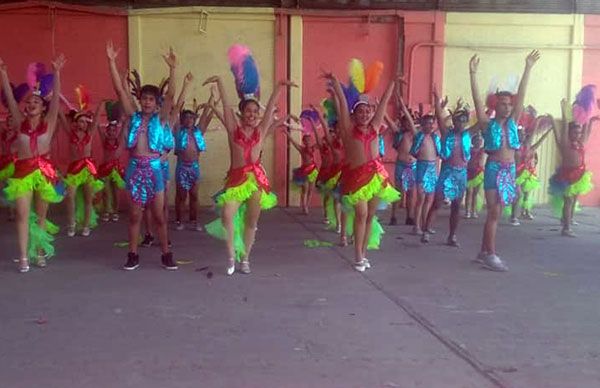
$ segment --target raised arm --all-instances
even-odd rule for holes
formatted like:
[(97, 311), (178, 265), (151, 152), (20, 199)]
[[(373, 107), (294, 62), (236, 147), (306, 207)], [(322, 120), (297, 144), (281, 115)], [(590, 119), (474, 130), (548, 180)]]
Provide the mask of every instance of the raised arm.
[(400, 95), (399, 99), (399, 103), (403, 113), (406, 118), (409, 125), (409, 127), (412, 133), (415, 134), (417, 133), (417, 130), (413, 120), (412, 116), (408, 110), (402, 97)]
[(215, 111), (209, 107), (216, 105), (214, 93), (211, 87), (211, 94), (207, 103), (204, 107), (201, 115), (199, 121), (199, 126), (200, 130), (204, 133), (207, 129), (209, 124), (213, 117)]
[(286, 137), (287, 137), (290, 142), (298, 152), (302, 152), (302, 146), (296, 141), (295, 141), (291, 135), (290, 130), (287, 128), (282, 131)]
[(526, 62), (522, 77), (520, 81), (518, 92), (516, 98), (513, 109), (512, 116), (513, 120), (518, 120), (523, 110), (524, 105), (524, 101), (529, 80), (530, 74), (532, 68), (539, 59), (540, 55), (539, 51), (533, 50), (526, 58)]
[[(435, 111), (436, 118), (438, 123), (438, 127), (443, 137), (446, 135), (447, 129), (446, 121), (444, 115), (442, 103), (437, 90), (437, 86), (433, 84), (433, 95)], [(446, 97), (444, 107), (448, 101), (448, 97)]]
[(330, 82), (331, 82), (332, 92), (336, 106), (336, 110), (338, 115), (338, 128), (341, 133), (350, 129), (352, 125), (351, 123), (350, 114), (347, 101), (339, 80), (332, 73), (327, 73), (322, 75), (325, 78)]
[(237, 124), (234, 111), (230, 104), (230, 101), (224, 87), (222, 80), (219, 76), (212, 76), (207, 79), (203, 84), (203, 86), (211, 83), (215, 83), (219, 92), (219, 95), (222, 107), (222, 114), (219, 113), (215, 106), (211, 107), (217, 116), (222, 122), (228, 132), (233, 132), (236, 128)]
[(283, 87), (297, 87), (296, 84), (289, 80), (283, 80), (278, 82), (275, 89), (272, 93), (266, 106), (263, 118), (259, 125), (260, 129), (263, 134), (267, 132), (273, 122), (274, 118), (274, 114), (276, 107), (276, 103)]
[(570, 108), (567, 99), (561, 99), (561, 106), (562, 124), (560, 130), (555, 129), (555, 135), (556, 141), (562, 153), (563, 144), (566, 144), (566, 140), (568, 135), (568, 115), (567, 113)]
[(187, 95), (187, 91), (194, 78), (192, 73), (188, 72), (184, 78), (184, 79), (181, 90), (174, 108), (173, 111), (179, 113), (183, 108)]
[(123, 108), (124, 113), (128, 116), (132, 116), (135, 112), (135, 108), (132, 103), (131, 98), (126, 92), (123, 86), (116, 64), (116, 59), (118, 55), (119, 50), (115, 50), (112, 41), (107, 42), (106, 51), (109, 62), (109, 68), (114, 89), (117, 93), (119, 99)]
[(371, 121), (371, 123), (374, 128), (378, 133), (382, 125), (389, 101), (394, 91), (396, 81), (394, 78), (389, 84), (380, 102), (377, 106), (375, 113)]
[(485, 112), (484, 104), (480, 94), (478, 82), (477, 78), (477, 74), (480, 61), (479, 57), (475, 55), (470, 59), (469, 66), (470, 77), (471, 91), (473, 100), (476, 112), (477, 120), (477, 126), (479, 130), (481, 130), (486, 127), (488, 122), (488, 118)]
[(171, 46), (168, 53), (163, 55), (163, 59), (164, 59), (169, 68), (169, 75), (167, 89), (162, 105), (160, 109), (160, 114), (162, 122), (167, 122), (171, 123), (171, 113), (173, 109), (174, 105), (175, 91), (176, 93), (175, 73), (177, 65), (177, 61), (176, 56)]
[(392, 132), (396, 133), (400, 132), (400, 129), (398, 125), (396, 125), (396, 123), (390, 119), (390, 117), (386, 114), (384, 117), (385, 122), (387, 126)]
[(11, 87), (7, 71), (7, 66), (0, 57), (0, 74), (3, 92), (6, 97), (7, 102), (10, 113), (17, 124), (20, 125), (24, 118), (23, 114), (22, 114), (14, 97), (12, 87)]
[(51, 138), (56, 128), (60, 104), (61, 75), (61, 70), (66, 62), (64, 55), (60, 54), (52, 63), (54, 71), (53, 84), (53, 88), (51, 100), (49, 105), (48, 112), (46, 116), (46, 120), (48, 124), (48, 130)]
[[(530, 149), (534, 151), (539, 147), (551, 132), (553, 132), (554, 124), (553, 119), (550, 119), (551, 115), (544, 115), (546, 116), (541, 116), (536, 119), (535, 126), (533, 133), (536, 133), (539, 129), (544, 121), (547, 120), (551, 123), (549, 127), (545, 129), (541, 137), (536, 142), (531, 145)], [(529, 142), (531, 143), (533, 136), (531, 136)]]

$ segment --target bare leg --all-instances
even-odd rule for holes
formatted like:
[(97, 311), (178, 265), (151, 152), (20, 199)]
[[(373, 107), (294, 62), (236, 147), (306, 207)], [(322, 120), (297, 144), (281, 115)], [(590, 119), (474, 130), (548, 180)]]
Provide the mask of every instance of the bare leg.
[(77, 188), (72, 186), (67, 186), (66, 195), (67, 216), (68, 218), (68, 226), (73, 226), (76, 224), (75, 215), (75, 197)]
[(417, 190), (413, 185), (413, 187), (406, 191), (406, 213), (407, 219), (414, 221), (416, 217)]
[(27, 250), (29, 239), (29, 219), (32, 197), (32, 193), (30, 192), (16, 199), (16, 222), (17, 234), (20, 258), (21, 261), (27, 260)]
[(471, 213), (475, 215), (476, 213), (477, 215), (477, 201), (479, 194), (480, 189), (479, 187), (475, 187), (474, 189), (473, 187), (471, 202)]
[[(142, 207), (138, 205), (131, 201), (129, 211), (129, 222), (128, 226), (129, 242), (129, 251), (133, 253), (137, 254), (138, 246), (138, 240), (140, 233), (142, 218), (145, 218), (144, 212)], [(146, 232), (149, 231), (147, 223), (145, 221), (146, 227)]]
[(498, 201), (498, 197), (497, 190), (486, 190), (485, 192), (487, 207), (487, 216), (484, 228), (481, 251), (490, 254), (496, 254), (496, 234), (498, 221), (501, 213), (501, 205)]
[(368, 202), (367, 214), (365, 228), (365, 236), (362, 247), (362, 257), (363, 259), (367, 257), (367, 250), (373, 224), (373, 220), (374, 218), (380, 201), (379, 198), (375, 197)]
[[(169, 217), (168, 196), (168, 191), (170, 186), (169, 182), (165, 182), (165, 189), (162, 196), (163, 196), (163, 219), (166, 225), (167, 225), (169, 221)], [(166, 227), (165, 225), (165, 230), (166, 232)], [(168, 242), (168, 238), (167, 236), (167, 240)]]
[(90, 225), (91, 215), (93, 203), (93, 189), (90, 183), (84, 184), (82, 188), (84, 197), (85, 211), (84, 216), (83, 227), (88, 228)]
[(306, 182), (302, 184), (301, 188), (301, 192), (300, 203), (302, 214), (308, 214), (307, 205), (307, 191), (308, 183)]
[(443, 200), (443, 199), (442, 195), (436, 193), (433, 203), (430, 208), (425, 218), (424, 229), (425, 230), (430, 230), (433, 226), (437, 217), (437, 213), (441, 204)]
[(360, 201), (354, 206), (355, 212), (354, 229), (355, 243), (354, 241), (355, 251), (355, 263), (360, 264), (363, 258), (363, 249), (365, 244), (366, 234), (366, 227), (368, 212), (368, 203), (365, 201)]
[(306, 209), (306, 214), (308, 214), (312, 197), (312, 193), (314, 188), (314, 183), (312, 183), (308, 182), (307, 184), (306, 203), (305, 201)]
[(457, 229), (459, 224), (460, 216), (460, 210), (462, 201), (462, 197), (451, 202), (451, 210), (449, 222), (449, 234), (448, 238), (449, 242), (452, 241), (456, 242), (456, 237)]
[(348, 245), (348, 241), (346, 233), (347, 227), (347, 216), (346, 212), (342, 210), (341, 202), (336, 200), (335, 207), (336, 205), (336, 217), (339, 213), (339, 218), (340, 240), (342, 246), (346, 246)]
[(422, 227), (422, 214), (425, 202), (426, 195), (422, 188), (418, 186), (417, 192), (414, 216), (415, 225), (414, 230), (419, 233), (423, 230)]
[(467, 216), (468, 217), (472, 212), (471, 207), (471, 203), (473, 199), (473, 190), (475, 189), (470, 188), (468, 189), (467, 189), (465, 197), (465, 212)]
[(575, 198), (573, 197), (564, 197), (563, 214), (563, 231), (570, 231), (571, 229), (571, 225), (572, 221)]
[(117, 214), (119, 211), (119, 190), (116, 184), (109, 182), (109, 183), (111, 190), (110, 192), (111, 194), (112, 214)]
[(223, 207), (221, 216), (223, 225), (227, 233), (226, 246), (229, 260), (232, 261), (235, 259), (234, 234), (234, 229), (233, 220), (240, 206), (240, 202), (235, 202), (226, 202)]
[(434, 201), (434, 195), (435, 194), (431, 193), (425, 195), (425, 198), (421, 215), (422, 220), (421, 221), (421, 225), (426, 225), (427, 217), (432, 206)]
[(195, 183), (191, 188), (189, 194), (189, 216), (190, 222), (197, 222), (198, 204), (198, 191), (199, 187), (198, 183)]
[(165, 191), (156, 193), (156, 194), (152, 202), (148, 204), (149, 209), (151, 213), (154, 225), (156, 231), (160, 242), (161, 248), (162, 253), (165, 254), (169, 252), (168, 242), (167, 227), (167, 223), (165, 217)]
[(176, 215), (176, 221), (178, 222), (182, 222), (183, 216), (183, 208), (184, 208), (187, 197), (187, 192), (183, 188), (178, 185), (177, 184), (176, 189), (175, 205)]
[(244, 240), (246, 252), (246, 256), (243, 261), (249, 261), (250, 254), (255, 241), (257, 226), (261, 211), (260, 200), (262, 193), (261, 191), (256, 191), (246, 202), (247, 206), (245, 224), (245, 229)]

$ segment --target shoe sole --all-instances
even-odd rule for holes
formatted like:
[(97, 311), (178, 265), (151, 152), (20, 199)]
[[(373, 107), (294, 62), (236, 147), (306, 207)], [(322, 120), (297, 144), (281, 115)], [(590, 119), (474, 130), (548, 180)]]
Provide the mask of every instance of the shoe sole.
[(133, 267), (123, 267), (123, 270), (128, 271), (132, 271), (137, 269), (138, 267), (139, 269), (139, 264)]
[(500, 268), (491, 266), (485, 263), (483, 263), (482, 266), (484, 269), (495, 272), (508, 272), (508, 268)]
[(173, 270), (178, 270), (178, 266), (171, 267), (163, 265), (163, 268), (166, 270), (175, 271)]

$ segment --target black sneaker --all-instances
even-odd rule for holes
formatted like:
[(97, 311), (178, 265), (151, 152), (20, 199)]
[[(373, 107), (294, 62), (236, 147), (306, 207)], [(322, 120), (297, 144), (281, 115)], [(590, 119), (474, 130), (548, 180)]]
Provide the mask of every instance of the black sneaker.
[(168, 253), (162, 255), (161, 258), (162, 264), (165, 269), (170, 270), (177, 270), (178, 268), (177, 264), (173, 261), (173, 256), (172, 252), (168, 252)]
[(145, 234), (144, 238), (140, 245), (143, 247), (151, 247), (154, 241), (154, 237), (150, 234), (146, 233), (148, 234)]
[(137, 269), (139, 266), (139, 255), (135, 253), (131, 252), (128, 253), (128, 258), (126, 263), (123, 267), (124, 270), (128, 270), (129, 271)]
[(171, 241), (169, 238), (168, 243), (168, 248), (172, 248), (172, 246), (173, 246)]
[(415, 225), (415, 223), (413, 219), (409, 217), (407, 217), (405, 223), (405, 225), (411, 225), (411, 226)]

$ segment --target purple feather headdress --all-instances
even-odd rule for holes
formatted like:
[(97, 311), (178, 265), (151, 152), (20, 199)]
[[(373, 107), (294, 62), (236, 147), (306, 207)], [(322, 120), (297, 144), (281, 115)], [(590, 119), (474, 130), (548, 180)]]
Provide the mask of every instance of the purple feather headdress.
[(46, 100), (51, 96), (52, 92), (54, 75), (46, 73), (46, 69), (44, 64), (40, 63), (32, 63), (28, 65), (26, 76), (26, 81), (28, 86), (31, 93), (42, 98), (42, 99)]
[(596, 102), (595, 91), (596, 93), (596, 85), (585, 85), (580, 91), (577, 95), (572, 107), (572, 113), (573, 121), (580, 125), (584, 125), (588, 123), (593, 113), (594, 106)]
[(303, 110), (300, 115), (300, 122), (302, 129), (304, 135), (310, 135), (316, 131), (317, 124), (319, 121), (318, 112), (311, 109), (307, 110)]
[(239, 44), (233, 44), (228, 51), (228, 58), (233, 75), (235, 79), (236, 90), (241, 101), (251, 100), (258, 101), (260, 97), (260, 81), (258, 69), (249, 47)]

